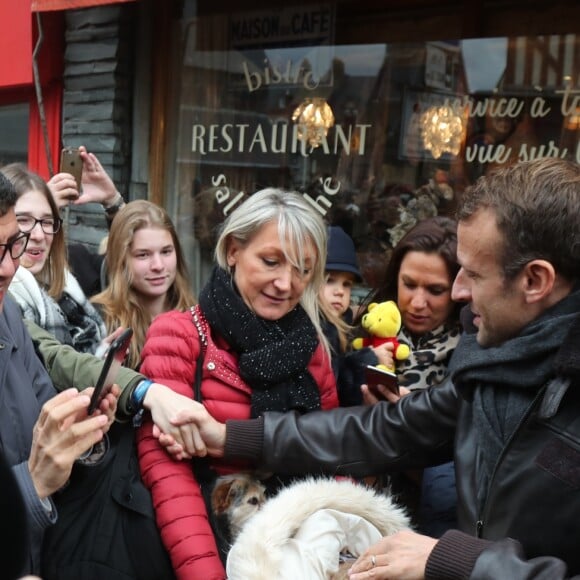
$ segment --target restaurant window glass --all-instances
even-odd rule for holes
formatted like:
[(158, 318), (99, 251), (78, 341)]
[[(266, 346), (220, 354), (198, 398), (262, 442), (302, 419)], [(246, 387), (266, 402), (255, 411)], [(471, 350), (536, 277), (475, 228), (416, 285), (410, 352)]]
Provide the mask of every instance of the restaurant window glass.
[(183, 22), (183, 43), (176, 136), (175, 201), (177, 226), (186, 251), (197, 291), (209, 275), (218, 226), (249, 194), (269, 186), (298, 190), (329, 224), (340, 225), (353, 237), (365, 282), (358, 295), (380, 284), (392, 248), (406, 231), (420, 220), (433, 215), (451, 215), (466, 186), (495, 167), (541, 156), (565, 157), (580, 162), (579, 41), (576, 35), (478, 39), (458, 41), (386, 44), (375, 38), (367, 44), (342, 44), (335, 34), (333, 4), (311, 4), (301, 7), (190, 18)]

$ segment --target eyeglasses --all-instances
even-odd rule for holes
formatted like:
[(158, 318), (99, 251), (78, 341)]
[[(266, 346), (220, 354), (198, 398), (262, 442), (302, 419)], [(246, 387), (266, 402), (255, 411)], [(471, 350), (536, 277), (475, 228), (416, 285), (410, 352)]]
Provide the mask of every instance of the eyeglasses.
[(39, 222), (42, 230), (45, 234), (55, 234), (60, 230), (62, 223), (62, 219), (58, 218), (47, 218), (37, 219), (31, 216), (22, 215), (17, 217), (17, 220), (19, 227), (22, 232), (31, 232)]
[(4, 244), (0, 244), (0, 264), (2, 264), (7, 253), (9, 252), (12, 259), (15, 260), (19, 259), (25, 251), (29, 240), (30, 234), (29, 232), (22, 232), (10, 242)]

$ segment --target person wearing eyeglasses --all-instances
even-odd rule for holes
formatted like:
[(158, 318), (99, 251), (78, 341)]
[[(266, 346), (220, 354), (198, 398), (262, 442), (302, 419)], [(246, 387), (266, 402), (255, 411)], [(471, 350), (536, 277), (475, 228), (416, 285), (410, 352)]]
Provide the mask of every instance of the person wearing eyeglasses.
[(16, 218), (21, 232), (28, 234), (29, 240), (18, 269), (9, 288), (10, 294), (20, 307), (24, 318), (33, 321), (56, 337), (62, 344), (68, 344), (80, 352), (95, 353), (107, 334), (102, 318), (95, 308), (88, 300), (76, 278), (70, 271), (67, 263), (65, 237), (57, 205), (45, 181), (38, 175), (20, 164), (9, 164), (1, 170), (15, 187), (18, 196), (15, 208)]
[[(15, 213), (16, 193), (11, 183), (0, 172), (0, 373), (0, 448), (17, 486), (25, 511), (26, 529), (19, 533), (18, 522), (12, 517), (11, 528), (13, 550), (6, 552), (8, 544), (4, 547), (1, 577), (6, 578), (39, 573), (41, 549), (46, 530), (56, 523), (58, 515), (52, 495), (69, 481), (75, 461), (102, 439), (111, 425), (116, 408), (117, 388), (106, 398), (95, 415), (86, 415), (90, 397), (72, 388), (57, 393), (41, 361), (36, 355), (18, 308), (6, 293), (30, 242), (31, 232), (20, 232)], [(3, 481), (0, 487), (5, 501), (11, 501), (13, 506), (18, 507), (17, 500), (9, 484)], [(5, 564), (20, 551), (22, 557), (15, 562), (13, 573)]]

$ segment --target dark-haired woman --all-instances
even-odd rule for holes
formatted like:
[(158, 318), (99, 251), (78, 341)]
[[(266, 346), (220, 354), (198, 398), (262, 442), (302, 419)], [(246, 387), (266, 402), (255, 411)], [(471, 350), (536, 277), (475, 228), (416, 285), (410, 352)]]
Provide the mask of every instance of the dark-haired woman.
[[(372, 302), (395, 300), (401, 313), (402, 327), (397, 338), (410, 346), (411, 353), (408, 359), (394, 363), (402, 391), (436, 387), (446, 376), (449, 361), (461, 334), (459, 312), (461, 305), (452, 301), (451, 292), (454, 279), (459, 269), (456, 253), (457, 247), (457, 226), (455, 221), (446, 217), (437, 216), (423, 220), (411, 229), (399, 242), (394, 249), (386, 271), (383, 285), (369, 295), (365, 301), (365, 306)], [(395, 476), (392, 481), (393, 486), (405, 499), (416, 514), (417, 523), (422, 533), (437, 537), (455, 524), (456, 497), (453, 464), (449, 463), (424, 470), (422, 474), (409, 473)], [(364, 395), (366, 402), (376, 402), (376, 398), (366, 391)]]

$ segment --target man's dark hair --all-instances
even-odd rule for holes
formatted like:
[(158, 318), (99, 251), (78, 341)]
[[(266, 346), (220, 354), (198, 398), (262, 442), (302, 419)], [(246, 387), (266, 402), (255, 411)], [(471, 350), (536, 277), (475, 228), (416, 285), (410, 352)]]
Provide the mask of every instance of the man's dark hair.
[(549, 261), (560, 275), (572, 282), (577, 282), (580, 272), (580, 165), (574, 162), (555, 158), (543, 158), (500, 168), (488, 175), (482, 177), (473, 185), (467, 188), (459, 205), (457, 215), (459, 222), (469, 220), (478, 210), (487, 208), (494, 212), (498, 229), (503, 236), (500, 261), (506, 281), (513, 279), (530, 260), (543, 259)]
[(14, 207), (16, 203), (17, 198), (17, 194), (15, 189), (11, 181), (0, 171), (0, 217), (6, 215), (10, 209)]

